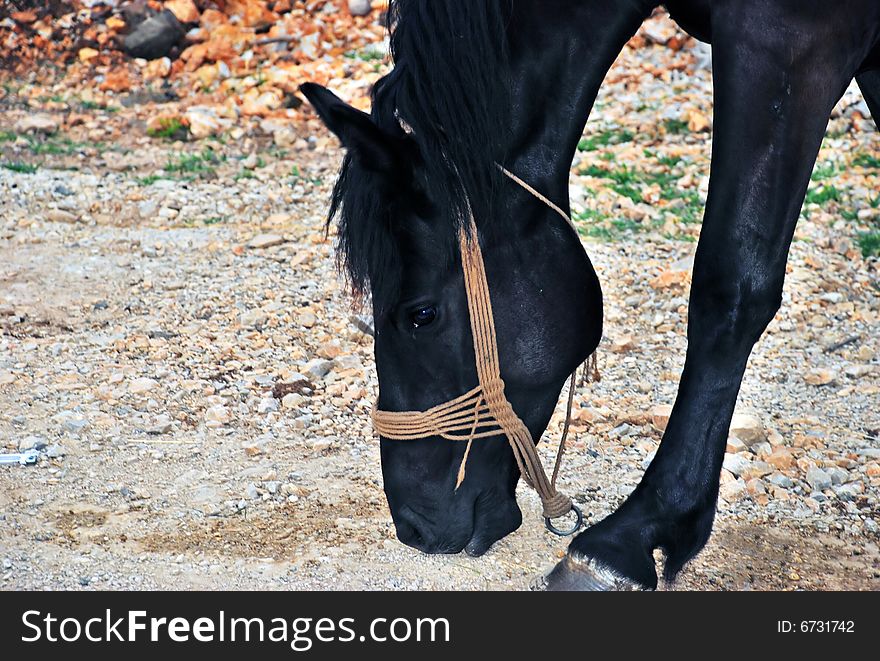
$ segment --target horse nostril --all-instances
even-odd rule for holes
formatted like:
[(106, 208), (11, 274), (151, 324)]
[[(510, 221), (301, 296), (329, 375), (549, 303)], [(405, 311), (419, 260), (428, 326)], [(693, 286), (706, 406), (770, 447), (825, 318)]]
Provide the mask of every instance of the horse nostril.
[(433, 551), (435, 536), (431, 531), (431, 524), (421, 515), (405, 504), (400, 509), (396, 523), (397, 535), (401, 542), (418, 549), (427, 552)]

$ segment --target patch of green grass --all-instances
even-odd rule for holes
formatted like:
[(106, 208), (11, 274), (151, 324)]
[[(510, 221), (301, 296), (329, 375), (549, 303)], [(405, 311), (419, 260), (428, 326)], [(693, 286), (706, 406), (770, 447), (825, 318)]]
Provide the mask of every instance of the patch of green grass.
[(860, 232), (857, 236), (857, 242), (861, 250), (863, 257), (867, 258), (874, 256), (880, 256), (880, 232)]
[(372, 61), (381, 63), (384, 58), (384, 54), (376, 48), (368, 48), (360, 51), (350, 51), (345, 53), (344, 56), (347, 59), (354, 59), (366, 62)]
[(859, 153), (853, 160), (853, 165), (878, 169), (880, 169), (880, 158), (866, 153)]
[(626, 235), (644, 231), (646, 227), (640, 222), (629, 219), (611, 219), (599, 211), (589, 209), (574, 215), (573, 219), (580, 235), (603, 241), (615, 241), (623, 239)]
[(14, 141), (19, 137), (16, 133), (9, 131), (0, 131), (0, 142), (10, 142)]
[(849, 221), (854, 221), (858, 219), (857, 211), (853, 209), (841, 209), (840, 212), (841, 217)]
[(832, 163), (827, 163), (821, 166), (816, 166), (811, 176), (812, 181), (819, 182), (832, 177), (838, 173), (837, 167)]
[(30, 151), (36, 155), (48, 154), (51, 155), (69, 155), (77, 153), (89, 147), (98, 147), (103, 145), (76, 142), (65, 136), (57, 136), (49, 137), (41, 141), (28, 136), (26, 138)]
[(36, 165), (29, 164), (21, 162), (3, 162), (0, 166), (8, 170), (19, 173), (30, 174), (37, 172), (38, 168)]
[(679, 176), (664, 172), (641, 172), (624, 167), (615, 169), (607, 169), (594, 165), (580, 169), (579, 174), (608, 180), (612, 182), (609, 187), (620, 195), (627, 197), (637, 203), (643, 201), (641, 190), (642, 185), (650, 186), (657, 185), (661, 187), (661, 197), (668, 200), (680, 198), (682, 194), (673, 186)]
[(110, 113), (114, 113), (119, 111), (119, 107), (105, 105), (101, 103), (92, 100), (82, 99), (79, 102), (79, 106), (84, 110), (100, 111)]
[(168, 161), (164, 167), (164, 171), (170, 173), (186, 178), (190, 178), (212, 176), (216, 174), (216, 170), (214, 166), (226, 158), (218, 155), (210, 149), (206, 147), (202, 152), (193, 154), (178, 154), (176, 158)]
[(234, 181), (238, 181), (242, 179), (255, 179), (256, 175), (250, 170), (246, 169), (242, 169), (240, 172), (234, 175), (233, 178)]
[(218, 224), (224, 222), (225, 218), (218, 216), (215, 216), (204, 219), (203, 223), (206, 225), (211, 225)]
[(172, 140), (185, 140), (188, 135), (188, 129), (178, 118), (173, 117), (169, 118), (164, 118), (160, 119), (157, 126), (148, 128), (147, 133), (149, 137)]
[(606, 147), (610, 145), (624, 144), (630, 142), (635, 138), (634, 134), (629, 131), (625, 130), (608, 130), (602, 131), (597, 134), (582, 138), (579, 142), (577, 147), (579, 151), (594, 151), (602, 147)]
[(679, 234), (663, 233), (663, 237), (669, 240), (685, 242), (690, 243), (695, 243), (698, 238), (690, 234)]
[(842, 192), (832, 185), (813, 188), (809, 190), (806, 195), (805, 201), (808, 205), (814, 203), (819, 205), (823, 205), (831, 201), (840, 202), (842, 198)]
[(155, 174), (151, 174), (142, 178), (137, 179), (137, 183), (142, 186), (149, 186), (159, 180), (163, 179), (163, 177)]
[(675, 135), (689, 133), (688, 123), (686, 121), (678, 119), (668, 119), (663, 123), (667, 133)]
[(682, 160), (680, 156), (664, 156), (656, 159), (659, 164), (671, 169), (678, 165)]

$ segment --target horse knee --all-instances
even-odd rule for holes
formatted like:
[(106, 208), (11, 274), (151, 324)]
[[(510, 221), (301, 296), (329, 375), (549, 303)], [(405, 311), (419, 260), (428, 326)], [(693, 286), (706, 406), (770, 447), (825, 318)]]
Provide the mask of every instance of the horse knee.
[(699, 280), (695, 280), (690, 302), (688, 335), (690, 343), (707, 349), (719, 355), (741, 356), (743, 352), (747, 355), (781, 306), (782, 283), (750, 275), (743, 278), (717, 281), (701, 288)]

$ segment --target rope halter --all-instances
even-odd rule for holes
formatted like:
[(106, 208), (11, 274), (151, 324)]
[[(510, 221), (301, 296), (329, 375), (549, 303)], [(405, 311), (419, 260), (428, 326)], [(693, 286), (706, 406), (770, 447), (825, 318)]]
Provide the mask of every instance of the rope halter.
[[(467, 459), (474, 440), (502, 435), (507, 438), (523, 479), (541, 498), (546, 526), (553, 532), (561, 535), (574, 534), (582, 523), (582, 515), (571, 499), (555, 488), (569, 428), (575, 385), (576, 369), (570, 379), (566, 417), (564, 427), (551, 477), (547, 476), (531, 434), (505, 396), (505, 384), (501, 377), (493, 313), (484, 263), (473, 214), (469, 214), (469, 231), (460, 231), (459, 240), (479, 385), (456, 398), (423, 411), (389, 412), (373, 407), (372, 418), (375, 429), (383, 437), (395, 440), (411, 440), (433, 436), (455, 441), (466, 441), (467, 445), (458, 471), (455, 489), (459, 488), (465, 477)], [(559, 214), (571, 225), (571, 220), (563, 210), (512, 173), (498, 165), (504, 174)], [(575, 512), (577, 520), (572, 530), (562, 531), (553, 526), (552, 520), (571, 511)]]

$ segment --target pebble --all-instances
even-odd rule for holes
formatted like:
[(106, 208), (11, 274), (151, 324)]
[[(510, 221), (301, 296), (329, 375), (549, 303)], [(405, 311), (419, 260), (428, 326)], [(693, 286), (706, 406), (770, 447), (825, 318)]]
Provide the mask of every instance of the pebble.
[(827, 472), (813, 465), (806, 473), (806, 480), (815, 491), (821, 491), (830, 488), (832, 485), (832, 480)]
[(282, 407), (286, 409), (294, 409), (298, 408), (302, 405), (305, 400), (303, 396), (297, 393), (289, 393), (283, 397), (281, 401)]
[(767, 440), (767, 436), (760, 419), (756, 416), (749, 414), (734, 414), (732, 418), (730, 429), (730, 436), (734, 437), (749, 447)]
[(777, 473), (773, 473), (766, 478), (768, 482), (775, 485), (785, 489), (790, 489), (795, 485), (791, 478), (781, 473), (775, 472)]
[(143, 394), (152, 390), (158, 386), (158, 381), (150, 378), (137, 378), (130, 382), (128, 388), (129, 392), (133, 394)]
[(155, 419), (155, 421), (144, 430), (149, 434), (156, 435), (167, 434), (173, 430), (173, 421), (168, 415), (161, 415)]
[(286, 242), (286, 239), (279, 235), (275, 234), (259, 234), (254, 237), (247, 243), (247, 247), (253, 249), (264, 249), (280, 245)]
[(220, 427), (228, 423), (231, 419), (231, 415), (229, 410), (226, 406), (220, 405), (215, 405), (208, 408), (205, 413), (205, 421), (207, 426), (213, 428)]
[(272, 397), (261, 398), (257, 408), (258, 413), (263, 414), (278, 411), (279, 407), (278, 400)]
[(48, 458), (60, 458), (66, 456), (66, 451), (61, 445), (57, 444), (53, 444), (48, 446), (45, 452)]
[(734, 454), (726, 453), (723, 462), (723, 468), (729, 471), (736, 476), (741, 476), (747, 473), (753, 464), (748, 458), (740, 454)]
[(349, 11), (355, 16), (363, 16), (368, 15), (372, 8), (372, 4), (371, 0), (348, 0)]
[(333, 361), (324, 359), (317, 358), (309, 361), (303, 366), (302, 371), (306, 376), (311, 378), (314, 381), (318, 381), (324, 377), (333, 369), (334, 365)]
[(53, 134), (57, 132), (59, 128), (59, 123), (53, 116), (46, 114), (39, 113), (35, 114), (27, 114), (15, 123), (14, 128), (17, 133), (34, 133)]
[(79, 219), (79, 215), (60, 209), (51, 209), (46, 213), (47, 220), (51, 222), (66, 223), (76, 223)]
[(260, 310), (250, 310), (240, 315), (239, 320), (240, 327), (251, 328), (261, 331), (267, 320), (267, 315)]

